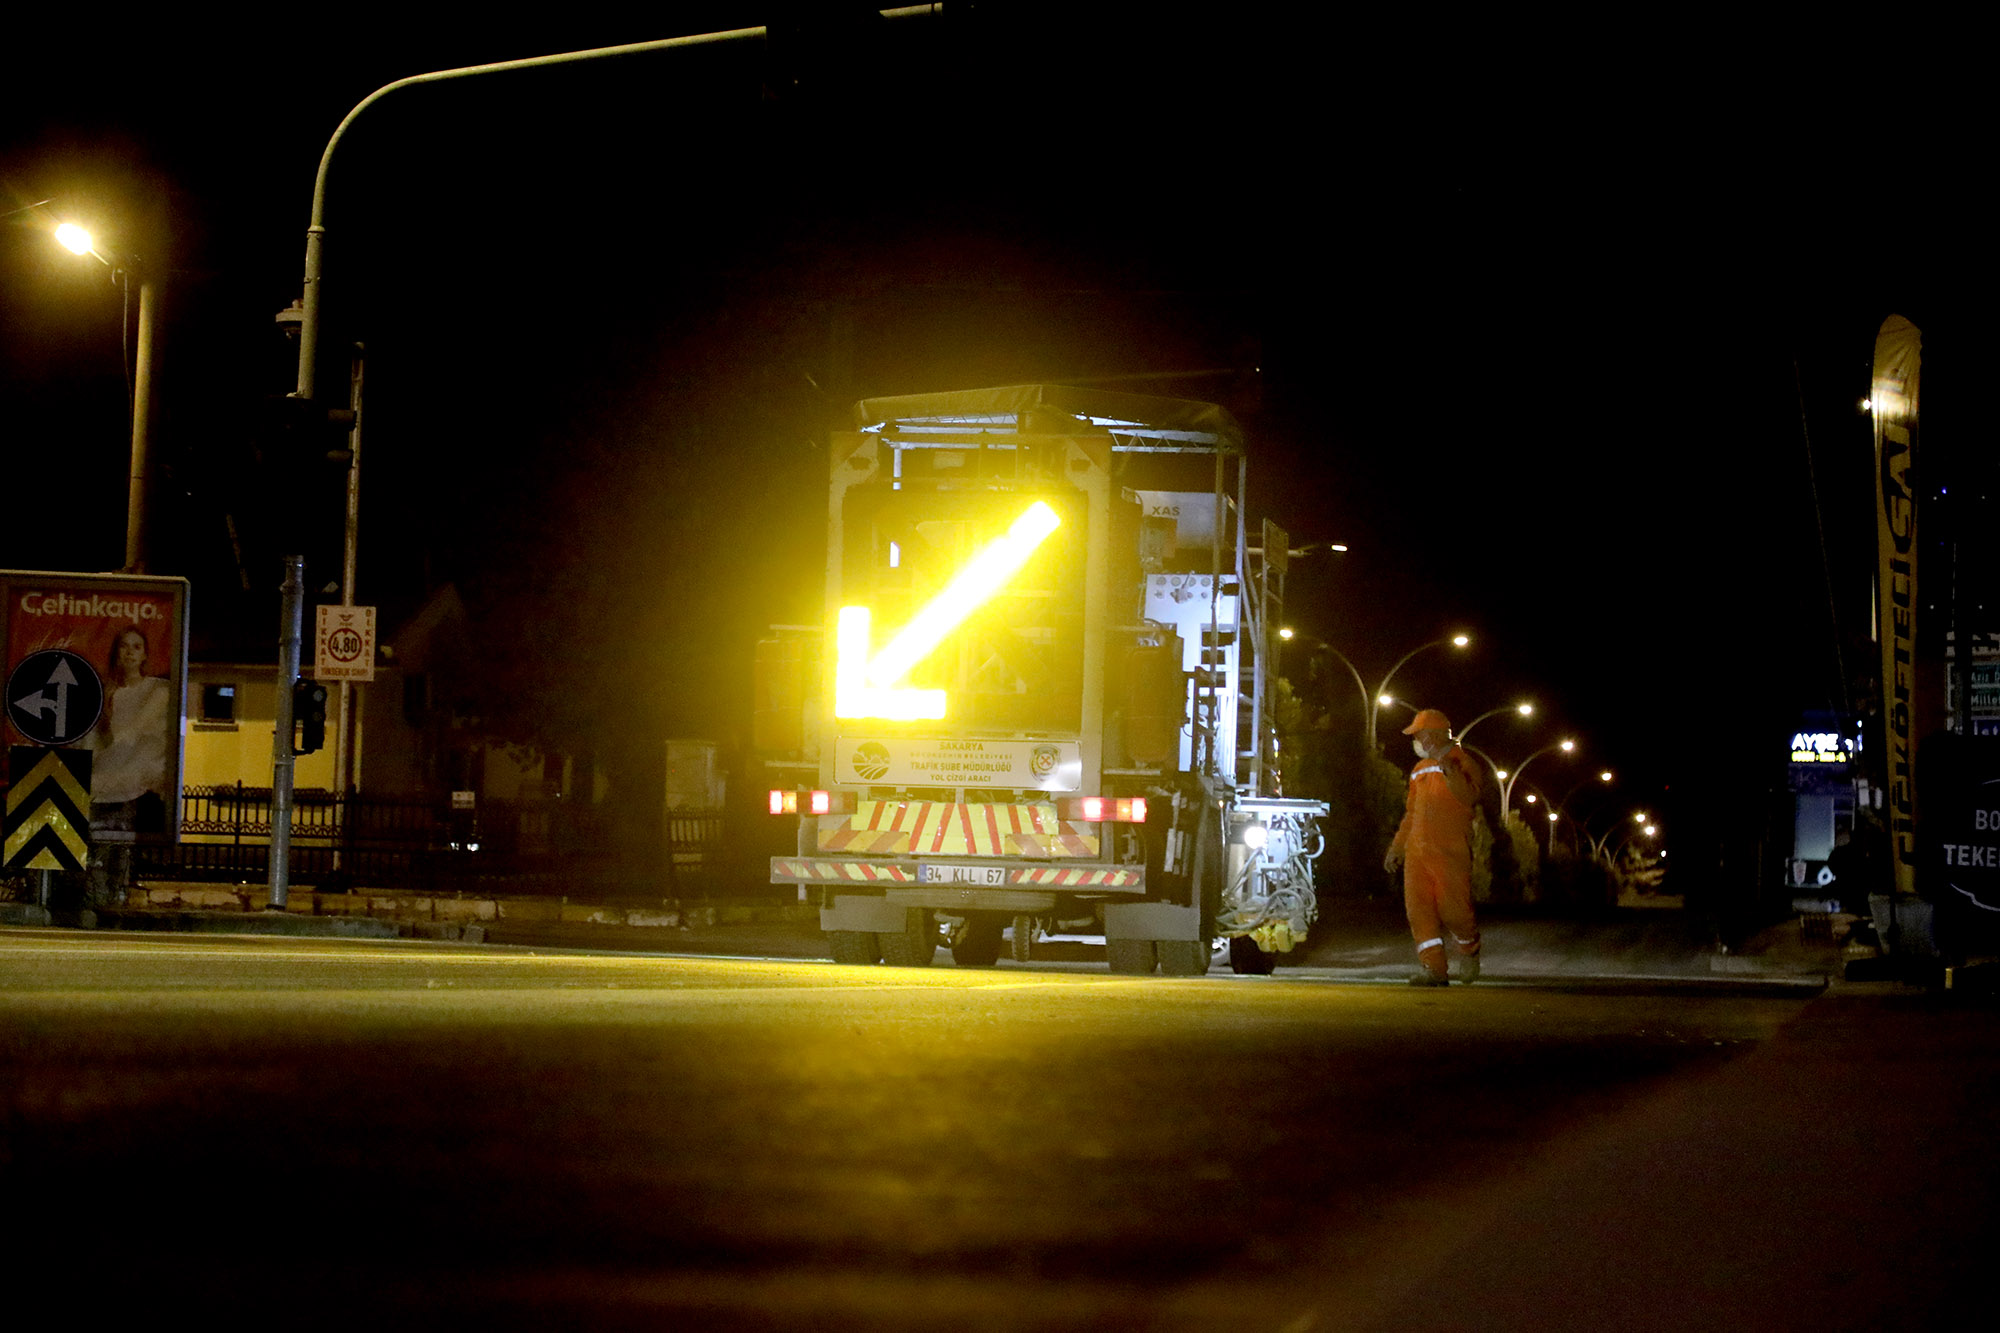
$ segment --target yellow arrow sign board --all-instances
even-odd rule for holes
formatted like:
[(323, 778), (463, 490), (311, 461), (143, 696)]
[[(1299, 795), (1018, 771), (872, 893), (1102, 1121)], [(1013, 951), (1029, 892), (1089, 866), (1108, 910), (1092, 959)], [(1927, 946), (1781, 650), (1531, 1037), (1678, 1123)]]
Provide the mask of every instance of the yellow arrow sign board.
[(947, 697), (945, 691), (915, 689), (899, 684), (913, 666), (925, 658), (976, 609), (992, 597), (1024, 566), (1035, 550), (1061, 523), (1047, 502), (1037, 500), (1014, 521), (1005, 534), (991, 541), (878, 653), (872, 653), (870, 609), (851, 605), (838, 611), (835, 716), (843, 718), (875, 718), (893, 720), (941, 719), (947, 715)]
[(84, 870), (89, 854), (91, 752), (35, 747), (11, 747), (9, 753), (10, 782), (0, 836), (4, 841), (5, 870)]

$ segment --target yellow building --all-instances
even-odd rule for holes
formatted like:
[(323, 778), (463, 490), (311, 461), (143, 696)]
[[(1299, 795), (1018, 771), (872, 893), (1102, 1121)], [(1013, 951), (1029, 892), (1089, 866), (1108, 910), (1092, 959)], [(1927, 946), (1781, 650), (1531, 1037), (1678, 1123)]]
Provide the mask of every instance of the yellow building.
[[(465, 674), (472, 659), (464, 606), (454, 588), (446, 584), (378, 647), (375, 681), (350, 686), (354, 787), (372, 797), (436, 799), (470, 791), (478, 802), (600, 801), (606, 793), (603, 775), (567, 756), (542, 754), (492, 740), (456, 712), (447, 684)], [(188, 674), (188, 719), (183, 786), (189, 788), (270, 787), (278, 684), (275, 664), (191, 663)], [(338, 790), (336, 757), (342, 724), (339, 687), (329, 686), (325, 748), (295, 760), (294, 789), (304, 792)]]
[[(273, 741), (278, 691), (274, 664), (190, 663), (188, 677), (188, 723), (182, 786), (193, 788), (232, 786), (240, 781), (247, 787), (269, 787), (272, 775)], [(315, 753), (297, 757), (294, 772), (294, 787), (335, 789), (333, 738), (340, 724), (337, 711), (338, 691), (329, 695), (328, 745)]]

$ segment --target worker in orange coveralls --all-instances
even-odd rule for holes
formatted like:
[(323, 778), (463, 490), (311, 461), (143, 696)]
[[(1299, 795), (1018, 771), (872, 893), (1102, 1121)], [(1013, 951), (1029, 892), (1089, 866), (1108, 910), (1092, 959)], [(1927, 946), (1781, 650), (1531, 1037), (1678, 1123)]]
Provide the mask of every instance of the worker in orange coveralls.
[(1419, 711), (1404, 733), (1413, 737), (1418, 762), (1411, 771), (1404, 816), (1385, 858), (1385, 870), (1403, 869), (1406, 913), (1421, 964), (1409, 981), (1416, 986), (1446, 986), (1450, 980), (1446, 933), (1462, 959), (1460, 982), (1475, 981), (1479, 971), (1480, 936), (1476, 926), (1471, 893), (1471, 835), (1481, 779), (1473, 762), (1452, 740), (1446, 716), (1434, 708)]

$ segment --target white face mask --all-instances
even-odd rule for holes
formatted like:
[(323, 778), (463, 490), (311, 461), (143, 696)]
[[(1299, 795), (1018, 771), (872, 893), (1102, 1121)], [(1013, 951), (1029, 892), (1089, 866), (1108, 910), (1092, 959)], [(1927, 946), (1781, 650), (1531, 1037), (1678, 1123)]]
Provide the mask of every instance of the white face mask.
[(1437, 757), (1449, 752), (1450, 742), (1445, 742), (1436, 746), (1427, 745), (1424, 741), (1418, 739), (1413, 742), (1414, 748), (1419, 757), (1426, 759)]

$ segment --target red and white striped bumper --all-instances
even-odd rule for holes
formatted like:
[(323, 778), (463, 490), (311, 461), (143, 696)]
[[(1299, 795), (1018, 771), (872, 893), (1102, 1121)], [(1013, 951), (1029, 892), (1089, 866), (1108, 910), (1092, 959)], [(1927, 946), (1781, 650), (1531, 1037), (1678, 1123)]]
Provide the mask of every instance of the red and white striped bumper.
[[(921, 883), (917, 861), (883, 861), (853, 858), (791, 856), (770, 858), (770, 883), (915, 886)], [(1141, 866), (1020, 865), (1004, 867), (1006, 886), (1048, 889), (1078, 889), (1138, 893), (1145, 889), (1145, 869)], [(959, 888), (964, 885), (939, 886)]]

